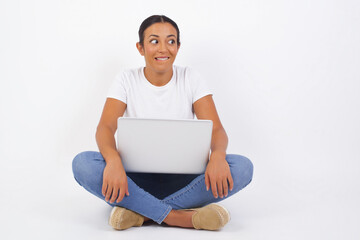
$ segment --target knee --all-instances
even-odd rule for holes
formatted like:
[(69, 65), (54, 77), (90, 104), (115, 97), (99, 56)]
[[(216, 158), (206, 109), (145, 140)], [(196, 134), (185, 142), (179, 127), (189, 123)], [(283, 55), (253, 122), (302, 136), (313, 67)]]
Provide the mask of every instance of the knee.
[(72, 162), (72, 169), (75, 180), (80, 184), (78, 180), (79, 176), (81, 173), (82, 166), (84, 165), (84, 156), (85, 152), (83, 152), (76, 155)]
[(245, 187), (246, 186), (252, 181), (253, 173), (253, 165), (252, 163), (247, 157), (239, 155), (232, 154), (228, 154), (227, 156), (227, 160), (228, 160), (231, 172), (234, 183), (234, 191), (238, 191)]
[(86, 170), (88, 166), (89, 162), (89, 159), (93, 153), (94, 152), (87, 151), (86, 152), (82, 152), (76, 155), (72, 162), (72, 169), (75, 180), (81, 185), (81, 179), (85, 178), (84, 177), (84, 174), (86, 174)]

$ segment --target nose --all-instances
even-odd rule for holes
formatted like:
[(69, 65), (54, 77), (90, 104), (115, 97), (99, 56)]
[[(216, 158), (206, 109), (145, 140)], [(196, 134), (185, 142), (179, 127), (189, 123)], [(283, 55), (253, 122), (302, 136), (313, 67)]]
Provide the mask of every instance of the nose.
[(165, 52), (167, 50), (166, 45), (165, 43), (161, 42), (160, 42), (158, 46), (159, 46), (159, 47), (158, 51), (161, 52)]

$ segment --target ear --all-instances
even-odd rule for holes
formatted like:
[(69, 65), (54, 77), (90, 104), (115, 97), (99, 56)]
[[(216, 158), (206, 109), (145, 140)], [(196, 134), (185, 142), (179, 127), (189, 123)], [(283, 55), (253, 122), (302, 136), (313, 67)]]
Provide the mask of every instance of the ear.
[(178, 43), (177, 50), (179, 50), (181, 43)]
[(144, 56), (144, 49), (142, 45), (141, 46), (140, 42), (137, 42), (136, 45), (136, 47), (141, 55)]

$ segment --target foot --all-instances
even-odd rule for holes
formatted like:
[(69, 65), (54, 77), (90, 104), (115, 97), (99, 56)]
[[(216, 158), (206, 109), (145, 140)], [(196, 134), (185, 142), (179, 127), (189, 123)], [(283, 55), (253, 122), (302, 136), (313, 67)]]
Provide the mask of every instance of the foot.
[(115, 206), (117, 207), (113, 207), (113, 209), (110, 215), (109, 222), (109, 223), (114, 229), (119, 230), (123, 230), (134, 226), (138, 227), (142, 225), (144, 221), (144, 217), (137, 213), (132, 211), (125, 208), (119, 207)]
[(230, 219), (230, 215), (228, 211), (223, 207), (217, 204), (210, 204), (202, 208), (194, 209), (197, 212), (192, 216), (192, 221), (194, 228), (198, 229), (211, 230), (218, 230), (223, 227), (228, 223)]
[(171, 226), (175, 226), (187, 228), (191, 228), (209, 230), (218, 230), (224, 226), (228, 223), (230, 219), (230, 215), (227, 210), (223, 207), (217, 204), (211, 204), (204, 207), (200, 208), (184, 210), (172, 210), (164, 220), (165, 223)]

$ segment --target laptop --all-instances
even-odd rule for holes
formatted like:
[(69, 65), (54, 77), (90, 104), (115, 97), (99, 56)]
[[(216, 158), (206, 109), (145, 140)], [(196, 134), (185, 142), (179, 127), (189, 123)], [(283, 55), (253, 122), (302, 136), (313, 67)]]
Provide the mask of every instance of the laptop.
[(126, 172), (132, 172), (163, 173), (188, 174), (200, 174), (205, 172), (206, 167), (209, 157), (213, 124), (211, 120), (201, 120), (189, 119), (183, 120), (163, 119), (133, 118), (123, 117), (118, 118), (117, 137), (117, 147)]

